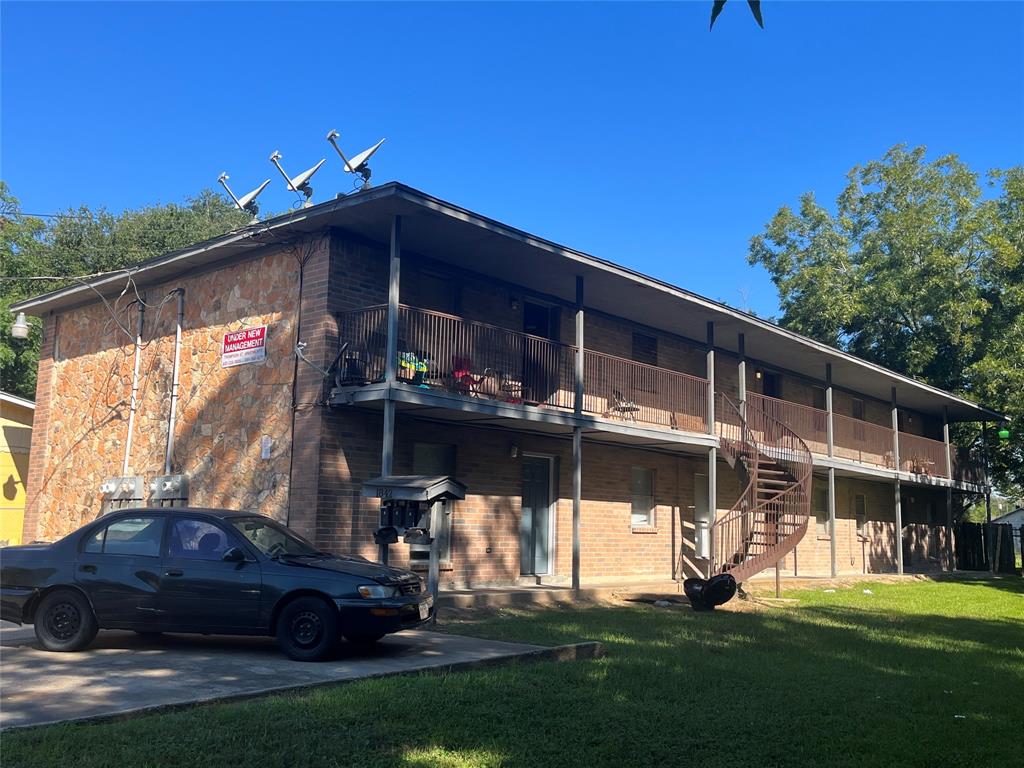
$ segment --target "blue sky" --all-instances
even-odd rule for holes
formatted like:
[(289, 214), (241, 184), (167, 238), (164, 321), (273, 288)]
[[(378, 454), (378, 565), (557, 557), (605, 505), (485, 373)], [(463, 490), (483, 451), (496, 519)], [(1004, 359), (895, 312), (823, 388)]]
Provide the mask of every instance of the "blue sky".
[(712, 33), (707, 31), (711, 1), (681, 3), (439, 4), (157, 3), (73, 4), (4, 2), (0, 8), (2, 59), (0, 172), (29, 212), (52, 212), (83, 203), (112, 209), (183, 200), (228, 171), (237, 194), (270, 177), (263, 210), (282, 210), (294, 201), (267, 159), (278, 148), (292, 174), (328, 157), (314, 184), (319, 201), (352, 186), (323, 136), (337, 127), (349, 152), (389, 139), (373, 163), (375, 182), (397, 180), (522, 228), (767, 316), (777, 311), (775, 290), (763, 271), (746, 265), (746, 245), (777, 209), (809, 189), (831, 203), (851, 166), (878, 157), (894, 143), (925, 144), (933, 156), (955, 151), (978, 171), (1024, 163), (1024, 3), (764, 2), (766, 30), (758, 30), (742, 0), (730, 1)]

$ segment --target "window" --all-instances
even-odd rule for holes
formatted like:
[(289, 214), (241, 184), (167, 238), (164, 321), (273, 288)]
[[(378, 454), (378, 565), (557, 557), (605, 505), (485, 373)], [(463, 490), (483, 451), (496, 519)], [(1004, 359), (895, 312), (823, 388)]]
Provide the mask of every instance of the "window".
[(813, 490), (812, 496), (813, 510), (816, 523), (816, 536), (826, 538), (830, 537), (830, 523), (828, 509), (828, 493), (827, 486), (820, 487), (816, 485)]
[(175, 557), (202, 560), (221, 560), (224, 553), (230, 546), (227, 536), (219, 527), (204, 521), (191, 519), (180, 519), (175, 521), (172, 527), (169, 544), (169, 555)]
[[(413, 446), (413, 474), (433, 476), (443, 475), (455, 476), (456, 446), (449, 444), (417, 442)], [(438, 549), (440, 562), (448, 562), (451, 558), (451, 522), (453, 507), (451, 502), (436, 502), (431, 511), (431, 515), (440, 515), (438, 530)], [(425, 563), (429, 561), (430, 546), (425, 544), (412, 544), (410, 548), (410, 559), (412, 563), (419, 562)]]
[(87, 553), (100, 554), (145, 556), (158, 557), (163, 531), (163, 517), (138, 517), (118, 520), (102, 528), (86, 540), (83, 551)]
[(419, 294), (419, 302), (423, 308), (449, 314), (456, 314), (458, 310), (458, 284), (456, 280), (439, 274), (421, 270), (419, 274), (419, 282), (416, 287)]
[(854, 498), (854, 513), (856, 521), (858, 535), (863, 536), (867, 536), (867, 520), (866, 497), (864, 494), (856, 494)]
[(654, 516), (654, 495), (653, 491), (654, 477), (654, 470), (638, 467), (633, 467), (631, 473), (631, 494), (632, 498), (631, 517), (631, 524), (633, 528), (654, 527), (655, 523)]
[(826, 392), (825, 388), (814, 386), (812, 388), (812, 403), (813, 407), (819, 410), (825, 410), (827, 406), (826, 403)]
[(637, 332), (633, 332), (632, 337), (632, 358), (634, 361), (654, 366), (658, 365), (657, 344), (657, 338), (652, 336)]
[(865, 408), (864, 401), (860, 399), (854, 398), (851, 402), (851, 414), (853, 418), (860, 420), (865, 420)]

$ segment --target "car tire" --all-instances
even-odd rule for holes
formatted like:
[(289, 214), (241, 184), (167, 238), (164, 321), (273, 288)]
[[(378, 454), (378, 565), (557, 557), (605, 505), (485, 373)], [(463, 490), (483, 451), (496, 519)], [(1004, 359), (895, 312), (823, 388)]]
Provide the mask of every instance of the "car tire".
[(98, 629), (97, 621), (88, 600), (78, 591), (67, 589), (62, 589), (50, 593), (44, 597), (35, 611), (34, 620), (34, 630), (40, 644), (46, 651), (61, 652), (71, 652), (80, 650), (88, 646), (96, 636)]
[(369, 650), (373, 646), (386, 635), (382, 634), (346, 634), (345, 638), (349, 644), (360, 650)]
[(309, 596), (294, 599), (283, 608), (277, 620), (276, 635), (279, 646), (284, 654), (295, 661), (321, 661), (336, 649), (341, 639), (340, 624), (337, 609), (320, 598)]

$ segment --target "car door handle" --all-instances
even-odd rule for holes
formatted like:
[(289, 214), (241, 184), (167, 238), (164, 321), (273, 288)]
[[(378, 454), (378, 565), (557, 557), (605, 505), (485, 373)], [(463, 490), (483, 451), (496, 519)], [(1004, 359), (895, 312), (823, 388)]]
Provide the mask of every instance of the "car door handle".
[(179, 569), (172, 569), (165, 571), (165, 576), (172, 577), (179, 577), (183, 576), (183, 571)]
[(79, 570), (88, 573), (96, 573), (97, 569), (95, 565), (88, 564), (84, 564), (80, 566)]

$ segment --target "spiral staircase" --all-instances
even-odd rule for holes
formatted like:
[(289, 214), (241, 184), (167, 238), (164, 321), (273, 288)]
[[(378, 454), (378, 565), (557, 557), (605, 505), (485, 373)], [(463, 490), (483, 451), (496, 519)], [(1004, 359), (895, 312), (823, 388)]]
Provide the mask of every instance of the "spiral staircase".
[(740, 583), (765, 569), (773, 567), (794, 550), (807, 531), (810, 515), (812, 468), (812, 455), (806, 444), (788, 427), (752, 403), (738, 405), (723, 393), (717, 393), (716, 420), (722, 456), (737, 473), (744, 490), (729, 512), (715, 521), (712, 527), (712, 574), (729, 573)]

